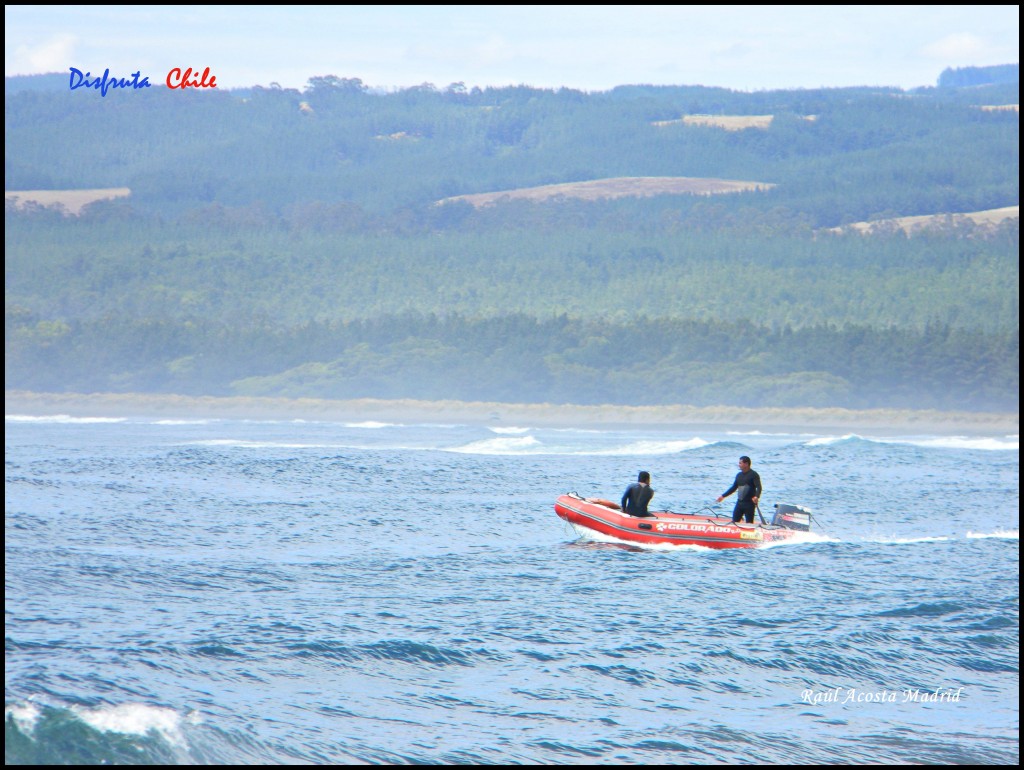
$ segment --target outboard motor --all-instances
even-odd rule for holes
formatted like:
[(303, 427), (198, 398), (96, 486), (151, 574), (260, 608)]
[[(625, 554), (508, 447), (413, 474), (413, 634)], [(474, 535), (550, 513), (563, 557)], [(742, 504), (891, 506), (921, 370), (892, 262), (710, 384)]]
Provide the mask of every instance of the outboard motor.
[(772, 525), (799, 531), (810, 531), (811, 525), (811, 512), (801, 507), (793, 505), (776, 503), (774, 507), (776, 509), (772, 521)]

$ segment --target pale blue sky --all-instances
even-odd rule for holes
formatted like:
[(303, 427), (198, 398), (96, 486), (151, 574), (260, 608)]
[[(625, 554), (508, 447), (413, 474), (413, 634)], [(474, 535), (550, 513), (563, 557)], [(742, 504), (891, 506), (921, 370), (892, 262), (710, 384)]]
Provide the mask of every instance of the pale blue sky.
[(944, 68), (1019, 62), (1019, 6), (596, 6), (5, 6), (5, 75), (69, 71), (69, 67), (126, 77), (137, 71), (160, 83), (172, 67), (211, 68), (222, 88), (276, 84), (300, 89), (312, 75), (356, 76), (372, 87), (404, 87), (429, 82), (440, 88), (457, 81), (472, 86), (521, 84), (551, 88), (564, 86), (591, 91), (638, 83), (718, 86), (747, 91), (788, 88), (933, 85)]

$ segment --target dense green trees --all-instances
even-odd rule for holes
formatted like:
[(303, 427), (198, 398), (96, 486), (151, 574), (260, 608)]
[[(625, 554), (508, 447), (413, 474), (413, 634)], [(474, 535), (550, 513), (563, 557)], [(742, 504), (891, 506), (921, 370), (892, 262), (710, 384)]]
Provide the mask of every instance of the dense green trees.
[[(353, 231), (351, 210), (326, 207), (294, 210), (294, 221), (215, 206), (168, 224), (127, 213), (117, 204), (103, 204), (79, 219), (40, 212), (7, 215), (5, 382), (11, 388), (348, 397), (366, 396), (528, 401), (929, 407), (1016, 410), (1019, 398), (1019, 229), (1014, 225), (983, 233), (970, 226), (930, 235), (816, 235), (801, 228), (786, 236), (735, 227), (706, 232), (659, 215), (630, 218), (630, 204), (528, 205), (523, 213), (536, 227), (514, 227), (500, 217), (468, 213), (456, 229), (377, 217), (378, 236)], [(594, 219), (594, 226), (545, 227), (545, 219)]]
[(157, 321), (109, 316), (69, 324), (42, 320), (9, 311), (6, 320), (6, 386), (51, 391), (124, 391), (338, 398), (362, 397), (594, 403), (870, 407), (1017, 410), (1019, 395), (1019, 333), (969, 331), (936, 324), (917, 330), (821, 325), (773, 330), (748, 323), (639, 318), (618, 321), (557, 316), (544, 319), (518, 314), (486, 318), (408, 313), (367, 320), (310, 324), (289, 328), (267, 322), (231, 325), (197, 320)]
[[(745, 93), (702, 87), (627, 86), (601, 93), (526, 88), (467, 89), (459, 84), (376, 94), (358, 80), (324, 75), (302, 92), (275, 88), (199, 94), (152, 90), (108, 95), (10, 88), (5, 99), (7, 189), (131, 186), (132, 199), (92, 204), (80, 218), (45, 210), (7, 211), (5, 233), (5, 384), (9, 388), (350, 397), (362, 396), (596, 403), (886, 406), (1017, 410), (1019, 401), (1019, 223), (984, 229), (961, 221), (924, 235), (834, 235), (822, 228), (867, 219), (995, 208), (1019, 203), (1019, 120), (1016, 113), (979, 108), (1017, 100), (1017, 84), (958, 89), (854, 89)], [(770, 192), (597, 201), (508, 202), (483, 209), (436, 201), (454, 195), (615, 176), (714, 176), (775, 183)], [(688, 114), (775, 115), (769, 128), (735, 131), (669, 122)]]
[(579, 318), (631, 319), (639, 316), (751, 322), (771, 327), (861, 323), (922, 329), (929, 321), (992, 332), (1016, 328), (1019, 322), (1019, 229), (1016, 223), (983, 235), (970, 225), (909, 238), (900, 233), (876, 236), (817, 234), (798, 224), (785, 233), (785, 221), (746, 216), (739, 200), (716, 215), (713, 202), (687, 212), (633, 201), (618, 203), (517, 204), (477, 214), (463, 208), (448, 222), (437, 208), (419, 218), (414, 211), (373, 218), (342, 205), (295, 207), (287, 218), (272, 217), (255, 209), (203, 208), (173, 223), (124, 215), (123, 204), (105, 203), (81, 218), (40, 215), (7, 215), (5, 303), (47, 318), (77, 319), (126, 314), (167, 319), (195, 317), (233, 323), (263, 317), (284, 325), (374, 317), (407, 311), (487, 317), (521, 311), (541, 318), (564, 313)]
[[(5, 99), (6, 125), (5, 181), (7, 189), (131, 187), (135, 207), (169, 216), (212, 201), (229, 206), (263, 205), (276, 214), (302, 202), (353, 203), (377, 215), (455, 195), (616, 176), (701, 176), (775, 182), (776, 190), (748, 202), (749, 207), (786, 210), (822, 228), (859, 220), (884, 211), (904, 215), (956, 211), (1015, 204), (1018, 196), (1018, 118), (1015, 113), (984, 111), (979, 107), (1017, 99), (1005, 85), (903, 92), (896, 89), (833, 89), (747, 93), (700, 87), (624, 87), (601, 93), (519, 87), (441, 90), (428, 86), (374, 94), (356, 79), (314, 77), (305, 92), (289, 89), (171, 93), (163, 88), (109, 94), (10, 90)], [(769, 128), (732, 132), (713, 127), (680, 124), (654, 125), (690, 114), (775, 115)]]
[(997, 66), (977, 67), (948, 68), (941, 73), (938, 82), (940, 88), (960, 88), (996, 84), (996, 83), (1015, 84), (1019, 83), (1019, 64), (995, 65)]

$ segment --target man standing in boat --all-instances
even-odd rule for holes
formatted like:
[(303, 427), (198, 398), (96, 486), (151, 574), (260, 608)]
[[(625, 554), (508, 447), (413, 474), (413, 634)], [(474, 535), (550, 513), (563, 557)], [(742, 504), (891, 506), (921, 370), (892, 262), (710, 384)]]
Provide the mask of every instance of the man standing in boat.
[(737, 496), (732, 519), (734, 523), (739, 522), (741, 518), (751, 525), (754, 521), (754, 515), (756, 507), (762, 492), (762, 484), (758, 473), (751, 469), (751, 459), (747, 456), (740, 456), (738, 464), (739, 470), (731, 487), (716, 499), (719, 504), (724, 498), (736, 491)]
[(654, 491), (650, 486), (650, 473), (642, 470), (638, 475), (638, 481), (629, 485), (622, 496), (621, 507), (624, 513), (638, 517), (648, 517), (653, 515), (648, 512), (648, 504), (653, 497)]

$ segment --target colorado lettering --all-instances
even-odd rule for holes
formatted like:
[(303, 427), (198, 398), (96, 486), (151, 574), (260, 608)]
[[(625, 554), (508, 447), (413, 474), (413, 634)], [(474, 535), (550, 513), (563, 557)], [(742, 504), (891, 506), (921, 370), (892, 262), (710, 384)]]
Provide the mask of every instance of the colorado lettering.
[(134, 89), (147, 88), (151, 86), (147, 77), (140, 77), (140, 72), (133, 73), (130, 79), (111, 77), (109, 68), (105, 69), (102, 78), (92, 78), (91, 72), (82, 73), (78, 68), (70, 67), (70, 90), (81, 88), (93, 88), (101, 91), (101, 96), (105, 97), (109, 89), (114, 88), (126, 89), (130, 88)]

